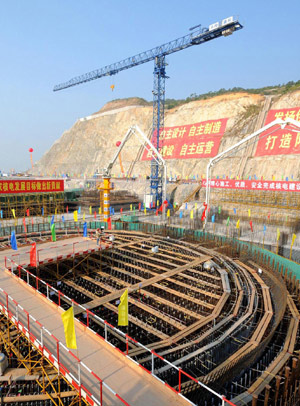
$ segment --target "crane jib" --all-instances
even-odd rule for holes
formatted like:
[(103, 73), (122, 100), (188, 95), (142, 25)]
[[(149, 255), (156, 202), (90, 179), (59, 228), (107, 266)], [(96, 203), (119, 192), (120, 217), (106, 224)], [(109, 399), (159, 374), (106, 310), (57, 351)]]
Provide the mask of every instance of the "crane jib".
[(73, 78), (66, 82), (56, 85), (53, 90), (56, 91), (62, 90), (67, 88), (94, 80), (106, 76), (112, 76), (122, 71), (148, 62), (158, 57), (169, 55), (194, 45), (199, 45), (222, 36), (225, 36), (244, 27), (236, 20), (223, 24), (216, 23), (208, 27), (220, 24), (215, 28), (206, 29), (208, 28), (195, 27), (199, 28), (189, 34), (177, 39), (149, 50), (104, 67)]

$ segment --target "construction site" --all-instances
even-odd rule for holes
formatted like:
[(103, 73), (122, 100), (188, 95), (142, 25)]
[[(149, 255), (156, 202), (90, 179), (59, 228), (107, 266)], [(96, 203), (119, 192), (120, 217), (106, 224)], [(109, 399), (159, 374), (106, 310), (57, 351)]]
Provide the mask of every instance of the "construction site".
[[(154, 62), (153, 106), (136, 99), (111, 101), (98, 112), (80, 119), (35, 163), (31, 160), (31, 170), (24, 176), (0, 176), (0, 404), (15, 406), (145, 406), (184, 405), (201, 406), (300, 406), (300, 89), (271, 93), (235, 92), (187, 102), (166, 110), (165, 85), (167, 64), (166, 57), (176, 52), (220, 38), (238, 35), (243, 26), (236, 17), (227, 17), (204, 28), (200, 25), (191, 28), (187, 35), (113, 64), (73, 78), (54, 87), (55, 92), (119, 73), (150, 61)], [(73, 314), (66, 324), (65, 314)], [(82, 146), (74, 145), (80, 137)]]

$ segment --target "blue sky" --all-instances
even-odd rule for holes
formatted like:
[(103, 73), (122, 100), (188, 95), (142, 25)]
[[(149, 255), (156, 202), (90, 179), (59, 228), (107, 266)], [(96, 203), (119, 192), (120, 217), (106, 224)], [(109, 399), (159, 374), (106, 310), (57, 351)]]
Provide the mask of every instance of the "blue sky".
[[(0, 49), (1, 54), (0, 75), (1, 102), (0, 107), (0, 169), (8, 170), (12, 168), (23, 170), (30, 166), (28, 147), (34, 148), (34, 160), (39, 159), (62, 134), (64, 130), (70, 128), (77, 119), (97, 111), (106, 103), (115, 98), (136, 96), (151, 100), (153, 80), (153, 62), (120, 73), (112, 79), (105, 78), (58, 92), (52, 91), (54, 85), (78, 75), (120, 60), (187, 34), (190, 27), (200, 23), (205, 26), (229, 16), (237, 15), (244, 28), (228, 38), (217, 39), (200, 46), (187, 49), (169, 56), (167, 69), (166, 98), (184, 98), (193, 93), (199, 93), (237, 86), (246, 87), (258, 87), (299, 80), (300, 55), (299, 50), (299, 20), (300, 0), (281, 1), (277, 0), (208, 0), (164, 0), (114, 0), (1, 0)], [(110, 84), (115, 84), (114, 93), (110, 88)]]

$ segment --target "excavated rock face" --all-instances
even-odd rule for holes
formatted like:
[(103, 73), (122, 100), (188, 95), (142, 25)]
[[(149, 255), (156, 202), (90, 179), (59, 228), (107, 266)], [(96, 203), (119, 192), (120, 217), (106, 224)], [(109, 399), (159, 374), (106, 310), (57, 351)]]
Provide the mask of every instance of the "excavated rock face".
[[(34, 173), (52, 174), (57, 173), (85, 174), (89, 176), (96, 171), (106, 167), (116, 151), (116, 141), (121, 141), (130, 126), (136, 124), (144, 131), (146, 135), (150, 136), (152, 123), (152, 106), (147, 105), (140, 99), (122, 100), (111, 102), (104, 106), (99, 112), (77, 121), (70, 130), (65, 131), (62, 135), (35, 165)], [(269, 100), (266, 96), (243, 93), (235, 93), (219, 96), (206, 100), (194, 101), (165, 112), (165, 126), (169, 127), (190, 124), (213, 119), (228, 118), (226, 129), (220, 145), (219, 153), (263, 126), (268, 108), (274, 109), (296, 107), (300, 107), (300, 91), (273, 98)], [(288, 176), (293, 174), (295, 180), (300, 177), (299, 160), (299, 155), (286, 155), (255, 157), (256, 143), (251, 146), (236, 153), (232, 157), (225, 159), (216, 166), (214, 174), (221, 174), (246, 176), (254, 173), (269, 178), (274, 174), (280, 175), (284, 173)], [(200, 159), (168, 160), (168, 172), (183, 177), (190, 175), (204, 175), (209, 158)], [(136, 138), (132, 138), (122, 152), (122, 159), (125, 173), (141, 152), (139, 143)], [(132, 175), (150, 175), (150, 163), (137, 160)], [(117, 175), (122, 173), (118, 161), (112, 171)]]

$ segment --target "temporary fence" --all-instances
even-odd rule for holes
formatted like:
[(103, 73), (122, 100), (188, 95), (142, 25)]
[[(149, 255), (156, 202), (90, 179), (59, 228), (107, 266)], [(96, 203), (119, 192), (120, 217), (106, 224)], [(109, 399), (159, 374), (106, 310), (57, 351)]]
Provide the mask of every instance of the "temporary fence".
[[(82, 320), (78, 320), (81, 325), (89, 330), (98, 337), (106, 342), (117, 351), (129, 359), (144, 370), (184, 399), (192, 405), (197, 406), (182, 394), (182, 383), (190, 382), (194, 382), (198, 387), (208, 391), (217, 398), (223, 406), (227, 403), (236, 406), (225, 397), (218, 393), (167, 360), (152, 350), (148, 348), (130, 336), (67, 296), (60, 291), (36, 276), (27, 270), (10, 258), (5, 257), (6, 268), (16, 277), (63, 310), (72, 306), (75, 308), (80, 308), (82, 315)], [(65, 376), (70, 376), (72, 385), (78, 390), (82, 390), (82, 393), (91, 405), (96, 404), (102, 405), (102, 397), (99, 401), (91, 391), (85, 386), (93, 387), (92, 381), (83, 386), (80, 380), (80, 368), (84, 368), (95, 378), (100, 382), (101, 395), (104, 386), (119, 399), (124, 405), (130, 406), (102, 380), (96, 375), (35, 319), (26, 312), (22, 307), (22, 311), (27, 315), (27, 329), (24, 323), (21, 324), (29, 338), (33, 343), (37, 340), (37, 346), (43, 349), (45, 344), (44, 332), (54, 339), (57, 344), (57, 355), (55, 356), (47, 350), (44, 349), (45, 357), (49, 353), (49, 359), (56, 366), (62, 370)], [(72, 370), (72, 375), (65, 366), (60, 363), (59, 352), (60, 347), (67, 351), (74, 357), (79, 365), (77, 375), (75, 379), (76, 372)], [(129, 355), (129, 349), (141, 348), (148, 353), (151, 359), (151, 369), (148, 369)], [(175, 375), (177, 379), (177, 384), (171, 386), (167, 379), (165, 382), (156, 375), (156, 371), (164, 366), (168, 366), (173, 383)], [(38, 341), (34, 335), (34, 341), (31, 340), (30, 317), (40, 328), (41, 340)], [(116, 334), (124, 344), (122, 350), (111, 342)], [(94, 331), (91, 326), (94, 322), (101, 327), (101, 334)], [(18, 307), (21, 307), (1, 289), (6, 294), (7, 302), (9, 298), (16, 305), (15, 312), (18, 316)], [(72, 366), (68, 365), (71, 371)], [(74, 381), (77, 386), (73, 385)], [(19, 321), (18, 317), (15, 321)]]
[[(207, 241), (215, 241), (223, 245), (226, 243), (228, 245), (236, 246), (238, 250), (247, 249), (250, 255), (255, 259), (259, 252), (265, 260), (274, 263), (275, 267), (286, 272), (290, 272), (300, 281), (300, 267), (299, 263), (293, 261), (250, 242), (243, 241), (237, 238), (223, 235), (218, 235), (198, 229), (193, 229), (175, 226), (168, 226), (160, 224), (151, 223), (112, 221), (112, 228), (119, 230), (138, 231), (148, 233), (156, 233), (163, 234), (180, 238), (188, 237), (198, 241), (202, 240)], [(63, 231), (67, 234), (76, 232), (83, 235), (83, 221), (73, 222), (75, 221), (66, 221), (64, 222), (55, 223), (57, 230)], [(43, 223), (39, 224), (35, 224), (31, 226), (27, 226), (27, 233), (50, 233), (51, 228), (49, 223)], [(15, 231), (18, 237), (25, 236), (23, 226), (11, 227), (0, 228), (0, 235), (10, 236), (11, 232)], [(94, 221), (87, 221), (87, 227), (90, 232), (102, 226), (106, 230), (108, 226), (106, 222)]]

